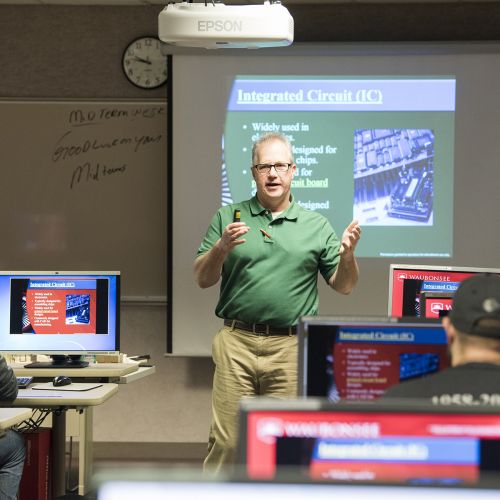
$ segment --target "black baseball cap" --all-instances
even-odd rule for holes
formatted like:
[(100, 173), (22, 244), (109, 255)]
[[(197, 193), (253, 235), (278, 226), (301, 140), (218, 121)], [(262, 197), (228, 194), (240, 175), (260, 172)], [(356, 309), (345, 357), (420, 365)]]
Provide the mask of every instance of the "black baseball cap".
[(475, 335), (500, 339), (500, 324), (497, 326), (492, 326), (480, 325), (480, 321), (484, 319), (494, 319), (500, 321), (500, 277), (489, 274), (485, 274), (468, 278), (461, 283), (454, 295), (452, 310), (449, 315), (452, 324), (459, 330), (465, 333)]

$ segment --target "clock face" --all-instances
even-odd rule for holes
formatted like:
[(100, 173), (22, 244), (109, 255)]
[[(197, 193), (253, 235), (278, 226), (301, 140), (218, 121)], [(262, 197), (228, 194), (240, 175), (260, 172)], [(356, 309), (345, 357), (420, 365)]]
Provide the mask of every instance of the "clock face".
[(156, 88), (164, 84), (167, 80), (167, 57), (162, 53), (160, 40), (152, 36), (138, 38), (131, 42), (125, 50), (123, 55), (122, 62), (124, 72), (129, 81), (140, 88), (149, 89)]

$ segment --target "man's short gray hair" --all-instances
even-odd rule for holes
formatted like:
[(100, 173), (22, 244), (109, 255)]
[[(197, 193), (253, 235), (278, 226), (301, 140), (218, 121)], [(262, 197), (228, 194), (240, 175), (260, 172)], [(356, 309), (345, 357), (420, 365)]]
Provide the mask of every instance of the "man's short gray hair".
[(288, 137), (282, 134), (273, 132), (274, 133), (268, 133), (261, 136), (254, 142), (252, 149), (252, 163), (254, 166), (257, 162), (258, 154), (259, 149), (262, 144), (274, 141), (279, 141), (283, 143), (289, 149), (290, 162), (294, 164), (293, 151), (292, 145)]

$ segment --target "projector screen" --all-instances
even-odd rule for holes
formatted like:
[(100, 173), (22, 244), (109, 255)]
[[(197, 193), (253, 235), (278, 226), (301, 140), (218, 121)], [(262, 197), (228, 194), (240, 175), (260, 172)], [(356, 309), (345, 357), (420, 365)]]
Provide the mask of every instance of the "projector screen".
[(497, 124), (500, 119), (500, 98), (494, 84), (500, 77), (500, 46), (469, 47), (453, 45), (345, 46), (303, 45), (267, 51), (215, 51), (174, 53), (172, 67), (172, 163), (170, 171), (170, 243), (168, 286), (169, 312), (168, 351), (181, 355), (209, 355), (212, 337), (222, 323), (214, 314), (219, 286), (200, 291), (193, 280), (192, 263), (211, 218), (220, 205), (250, 198), (255, 191), (251, 173), (251, 145), (257, 136), (268, 131), (279, 131), (291, 137), (297, 169), (291, 192), (301, 205), (324, 213), (339, 236), (354, 217), (360, 221), (364, 233), (357, 250), (362, 273), (356, 292), (345, 298), (329, 290), (320, 279), (320, 314), (384, 315), (387, 310), (387, 278), (391, 261), (401, 262), (495, 267), (499, 245), (498, 231), (482, 231), (483, 222), (499, 228), (500, 203), (493, 183), (499, 186)]
[(249, 166), (248, 148), (259, 135), (269, 132), (279, 132), (287, 135), (292, 143), (297, 169), (292, 185), (298, 203), (303, 207), (321, 212), (331, 223), (347, 225), (355, 217), (364, 228), (363, 241), (357, 254), (362, 257), (452, 257), (452, 229), (449, 222), (452, 209), (453, 147), (455, 96), (455, 78), (376, 77), (350, 78), (328, 77), (256, 77), (236, 76), (227, 102), (224, 135), (223, 178), (228, 181), (222, 185), (222, 204), (237, 202), (255, 195), (255, 186)]

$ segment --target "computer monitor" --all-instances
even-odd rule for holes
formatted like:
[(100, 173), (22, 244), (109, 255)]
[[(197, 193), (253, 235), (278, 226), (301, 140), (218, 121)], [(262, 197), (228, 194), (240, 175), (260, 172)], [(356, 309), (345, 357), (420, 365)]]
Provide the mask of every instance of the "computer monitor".
[[(451, 298), (462, 280), (477, 274), (490, 273), (500, 275), (500, 269), (496, 268), (461, 267), (391, 264), (389, 274), (388, 316), (397, 317), (409, 316), (414, 317), (425, 317), (425, 310), (420, 306), (421, 294), (425, 292), (437, 292), (446, 294)], [(449, 300), (444, 309), (451, 307)], [(432, 313), (429, 317), (435, 317)]]
[(438, 371), (449, 366), (448, 348), (445, 331), (440, 323), (416, 319), (411, 322), (403, 322), (393, 318), (356, 318), (313, 316), (306, 316), (301, 318), (298, 331), (299, 353), (299, 395), (325, 397), (334, 403), (343, 400), (370, 400), (378, 398), (391, 386), (402, 381), (427, 375)]
[(51, 356), (53, 361), (48, 363), (36, 363), (26, 366), (33, 367), (53, 367), (76, 368), (84, 366), (88, 363), (81, 359), (84, 354), (113, 353), (119, 351), (120, 325), (120, 272), (70, 272), (56, 271), (50, 272), (0, 271), (0, 352), (16, 354), (42, 354)]
[(498, 481), (500, 473), (500, 408), (491, 406), (455, 407), (430, 405), (408, 400), (403, 404), (367, 403), (332, 404), (323, 399), (279, 400), (275, 398), (248, 398), (241, 402), (238, 450), (238, 461), (244, 466), (249, 477), (256, 480), (277, 478), (290, 467), (299, 468), (299, 475), (315, 480), (349, 482), (385, 482), (401, 484), (485, 484)]
[(463, 487), (452, 485), (446, 487), (386, 485), (376, 484), (326, 484), (322, 482), (300, 481), (296, 478), (289, 481), (223, 480), (193, 480), (183, 472), (166, 478), (158, 477), (147, 478), (144, 472), (137, 469), (124, 470), (121, 476), (102, 479), (98, 485), (97, 500), (135, 500), (139, 499), (156, 500), (257, 500), (302, 500), (306, 499), (323, 500), (429, 500), (437, 498), (441, 500), (497, 500), (499, 491), (495, 488)]

